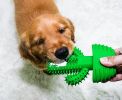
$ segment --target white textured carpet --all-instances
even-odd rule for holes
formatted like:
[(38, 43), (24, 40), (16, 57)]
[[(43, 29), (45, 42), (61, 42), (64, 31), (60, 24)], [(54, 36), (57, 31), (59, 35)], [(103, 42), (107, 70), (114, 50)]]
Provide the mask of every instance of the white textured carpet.
[[(53, 76), (48, 76), (36, 70), (29, 65), (24, 63), (20, 57), (18, 52), (17, 35), (15, 26), (14, 15), (14, 7), (13, 0), (0, 0), (0, 100), (122, 100), (122, 82), (110, 83), (111, 82), (105, 83), (93, 84), (91, 80), (91, 73), (85, 81), (81, 84), (75, 87), (68, 86), (64, 81), (64, 77), (59, 76), (51, 77)], [(115, 48), (122, 46), (122, 0), (56, 0), (57, 4), (62, 14), (70, 18), (74, 23), (76, 30), (76, 45), (85, 53), (83, 54), (91, 55), (91, 43), (100, 43), (105, 44), (111, 46)]]

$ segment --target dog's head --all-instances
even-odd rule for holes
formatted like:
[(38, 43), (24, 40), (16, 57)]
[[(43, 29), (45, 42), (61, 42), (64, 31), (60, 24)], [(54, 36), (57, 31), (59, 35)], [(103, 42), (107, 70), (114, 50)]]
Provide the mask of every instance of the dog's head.
[(20, 51), (21, 55), (25, 58), (29, 59), (34, 62), (36, 63), (40, 63), (46, 59), (48, 58), (54, 62), (59, 62), (64, 60), (71, 54), (73, 50), (74, 40), (74, 28), (72, 22), (68, 19), (60, 15), (52, 15), (48, 14), (50, 15), (44, 15), (40, 16), (34, 20), (30, 26), (30, 28), (25, 32), (21, 34), (21, 38)]

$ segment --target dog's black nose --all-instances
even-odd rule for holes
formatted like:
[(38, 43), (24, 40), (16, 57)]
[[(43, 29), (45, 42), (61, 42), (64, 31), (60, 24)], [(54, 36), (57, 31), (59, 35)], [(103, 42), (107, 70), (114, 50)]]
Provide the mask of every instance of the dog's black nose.
[(57, 49), (55, 53), (55, 56), (60, 59), (66, 59), (67, 55), (68, 57), (69, 52), (67, 47), (64, 47)]

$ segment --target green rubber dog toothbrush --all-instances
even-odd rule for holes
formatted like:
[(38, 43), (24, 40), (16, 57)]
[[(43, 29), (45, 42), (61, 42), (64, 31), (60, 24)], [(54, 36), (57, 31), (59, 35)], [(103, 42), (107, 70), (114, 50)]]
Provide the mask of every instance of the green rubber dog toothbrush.
[(65, 66), (61, 66), (53, 65), (49, 63), (48, 63), (47, 67), (48, 66), (47, 72), (50, 74), (58, 75), (61, 74), (68, 74), (65, 78), (66, 83), (68, 83), (68, 85), (74, 85), (78, 84), (83, 81), (86, 77), (89, 71), (89, 70), (93, 70), (93, 80), (94, 84), (96, 82), (101, 82), (109, 80), (110, 78), (116, 75), (116, 69), (114, 68), (108, 68), (104, 66), (100, 63), (100, 58), (102, 57), (113, 56), (115, 55), (115, 51), (110, 47), (105, 46), (103, 45), (95, 44), (93, 45), (92, 46), (93, 56), (84, 56), (82, 52), (79, 49), (75, 47), (72, 55), (68, 58), (67, 63)]

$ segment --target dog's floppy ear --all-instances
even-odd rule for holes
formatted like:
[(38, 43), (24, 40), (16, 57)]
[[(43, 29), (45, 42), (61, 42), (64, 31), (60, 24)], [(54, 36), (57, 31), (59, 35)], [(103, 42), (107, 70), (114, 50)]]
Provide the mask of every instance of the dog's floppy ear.
[(74, 26), (71, 20), (67, 18), (70, 28), (72, 32), (71, 36), (71, 40), (75, 43), (75, 38), (74, 34), (75, 30)]
[(20, 35), (20, 40), (19, 49), (20, 53), (23, 58), (28, 59), (29, 58), (30, 60), (31, 56), (29, 52), (30, 45), (29, 40), (29, 36), (27, 32), (25, 32)]

